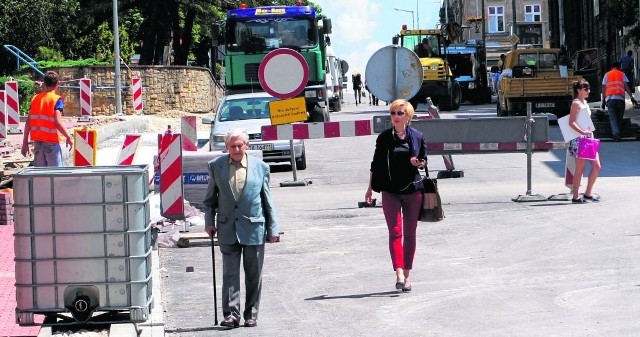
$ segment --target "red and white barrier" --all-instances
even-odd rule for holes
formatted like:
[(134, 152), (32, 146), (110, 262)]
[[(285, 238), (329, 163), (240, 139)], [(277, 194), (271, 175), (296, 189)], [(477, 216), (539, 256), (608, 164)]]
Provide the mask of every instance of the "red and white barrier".
[[(367, 120), (357, 120), (353, 121), (314, 123), (310, 124), (304, 123), (289, 124), (273, 126), (262, 126), (262, 139), (265, 141), (299, 139), (330, 138), (338, 137), (359, 136), (372, 135), (371, 121)], [(431, 143), (427, 142), (427, 148), (430, 154), (437, 153), (448, 153), (501, 152), (526, 152), (527, 142), (458, 142), (454, 143), (434, 142)], [(554, 142), (542, 141), (532, 143), (532, 150), (537, 151), (545, 151), (557, 149), (566, 149), (566, 143), (562, 142)]]
[[(429, 98), (427, 103), (428, 107), (429, 118), (427, 119), (440, 119), (439, 112), (437, 108), (432, 102), (430, 98)], [(443, 154), (442, 156), (443, 160), (446, 170), (452, 173), (455, 169), (455, 164), (454, 166), (452, 155), (448, 154)], [(439, 176), (445, 174), (444, 171), (441, 175), (439, 172)], [(458, 172), (460, 171), (455, 171)], [(460, 174), (455, 174), (458, 175)]]
[(188, 151), (197, 151), (197, 135), (196, 116), (183, 116), (181, 119), (181, 133), (183, 136), (182, 142), (182, 146), (183, 150)]
[(569, 151), (567, 149), (566, 153), (565, 168), (565, 185), (572, 193), (573, 189), (573, 180), (575, 169), (575, 157), (573, 157), (569, 155)]
[(5, 98), (6, 102), (7, 126), (7, 132), (11, 134), (22, 133), (22, 131), (19, 127), (20, 123), (19, 116), (19, 104), (18, 83), (15, 81), (6, 81), (5, 84)]
[(362, 136), (373, 135), (371, 121), (367, 120), (358, 120), (354, 121), (329, 122), (319, 123), (300, 123), (271, 126), (262, 126), (262, 139), (265, 141), (277, 140), (300, 139), (332, 138), (339, 137)]
[(184, 210), (183, 187), (182, 147), (181, 142), (182, 138), (180, 134), (174, 134), (169, 131), (162, 135), (158, 135), (158, 157), (160, 189), (160, 205), (161, 215), (167, 219), (176, 220), (181, 220), (185, 219)]
[(84, 127), (86, 128), (74, 128), (74, 133), (73, 166), (95, 166), (96, 162), (97, 146), (97, 133), (95, 129), (91, 129)]
[(80, 103), (81, 116), (78, 121), (91, 121), (92, 109), (92, 99), (91, 84), (91, 80), (87, 78), (79, 79)]
[(117, 165), (132, 165), (140, 145), (141, 141), (141, 134), (126, 134), (125, 138), (117, 158)]
[(0, 146), (6, 146), (8, 145), (7, 136), (7, 120), (5, 91), (4, 90), (0, 90)]
[(133, 109), (135, 114), (143, 114), (143, 110), (142, 89), (142, 82), (140, 78), (138, 77), (133, 77), (131, 80), (132, 93), (133, 99)]
[[(443, 152), (450, 153), (475, 153), (479, 152), (483, 153), (498, 152), (525, 152), (527, 147), (527, 142), (479, 142), (457, 143), (431, 143), (427, 142), (427, 148), (430, 154), (434, 152), (439, 153)], [(545, 151), (557, 149), (566, 149), (566, 143), (562, 142), (532, 142), (532, 151)]]

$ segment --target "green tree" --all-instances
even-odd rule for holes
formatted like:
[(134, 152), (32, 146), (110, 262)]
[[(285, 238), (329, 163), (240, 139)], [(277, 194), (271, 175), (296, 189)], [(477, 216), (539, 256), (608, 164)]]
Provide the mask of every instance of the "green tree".
[[(57, 59), (82, 59), (113, 60), (112, 15), (113, 5), (112, 1), (98, 0), (0, 0), (0, 40), (4, 44), (14, 45), (29, 55), (45, 58), (51, 57)], [(198, 64), (205, 65), (208, 57), (212, 22), (223, 20), (228, 10), (239, 6), (240, 0), (118, 0), (118, 5), (121, 55), (125, 61), (135, 52), (141, 53), (140, 64), (162, 64), (165, 51), (173, 48), (174, 64), (187, 64), (188, 60), (195, 59)], [(16, 59), (4, 50), (0, 50), (0, 74), (8, 74), (15, 70)], [(249, 7), (271, 5), (294, 5), (296, 0), (253, 0), (246, 2)], [(322, 10), (310, 1), (301, 1), (305, 5), (315, 6), (320, 12)]]

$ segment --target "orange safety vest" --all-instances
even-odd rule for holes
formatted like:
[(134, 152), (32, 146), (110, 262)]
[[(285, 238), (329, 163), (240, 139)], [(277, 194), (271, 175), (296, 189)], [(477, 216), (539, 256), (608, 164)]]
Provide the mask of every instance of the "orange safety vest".
[(613, 95), (618, 95), (623, 97), (625, 96), (624, 77), (624, 73), (617, 69), (613, 69), (605, 75), (606, 81), (606, 87), (605, 96), (609, 97)]
[(49, 91), (37, 94), (32, 100), (29, 117), (30, 135), (32, 140), (50, 143), (59, 143), (59, 138), (56, 123), (55, 105), (61, 96)]

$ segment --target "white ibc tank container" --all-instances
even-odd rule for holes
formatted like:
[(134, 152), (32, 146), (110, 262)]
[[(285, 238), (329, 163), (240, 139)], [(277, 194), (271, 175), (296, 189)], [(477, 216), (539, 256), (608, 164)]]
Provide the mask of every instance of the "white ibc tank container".
[(33, 314), (71, 313), (77, 321), (86, 321), (94, 311), (129, 311), (131, 320), (137, 322), (146, 320), (152, 303), (151, 284), (151, 242), (149, 196), (149, 171), (146, 165), (132, 166), (70, 167), (34, 167), (21, 170), (13, 175), (14, 196), (16, 288), (17, 305), (16, 310), (16, 320), (18, 324), (25, 325), (33, 324)]

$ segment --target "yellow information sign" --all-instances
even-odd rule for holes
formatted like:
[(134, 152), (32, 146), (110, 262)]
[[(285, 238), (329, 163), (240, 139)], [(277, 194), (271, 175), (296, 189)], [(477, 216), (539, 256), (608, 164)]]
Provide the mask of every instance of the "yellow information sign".
[(297, 98), (273, 101), (269, 102), (270, 116), (272, 125), (280, 125), (289, 123), (306, 121), (308, 117), (307, 114), (305, 101), (304, 97), (299, 97)]

